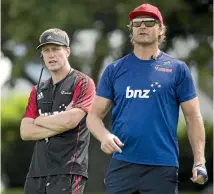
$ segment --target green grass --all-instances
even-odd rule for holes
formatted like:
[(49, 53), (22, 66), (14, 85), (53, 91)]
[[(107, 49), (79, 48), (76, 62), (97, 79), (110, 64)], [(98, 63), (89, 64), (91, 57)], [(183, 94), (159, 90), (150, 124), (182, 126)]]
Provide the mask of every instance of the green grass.
[[(24, 194), (23, 190), (21, 189), (10, 189), (4, 192), (1, 193), (3, 194)], [(180, 192), (180, 194), (198, 194), (200, 193), (192, 192)], [(93, 193), (85, 193), (88, 194), (106, 194), (104, 193), (100, 193), (97, 192)]]

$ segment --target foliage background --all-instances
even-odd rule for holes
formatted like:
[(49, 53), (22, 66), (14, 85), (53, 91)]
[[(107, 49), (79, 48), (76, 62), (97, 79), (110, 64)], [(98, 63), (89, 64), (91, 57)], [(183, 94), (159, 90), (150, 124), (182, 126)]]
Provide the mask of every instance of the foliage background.
[[(93, 78), (97, 84), (100, 74), (105, 66), (107, 61), (113, 61), (129, 53), (132, 49), (129, 39), (129, 33), (126, 26), (128, 22), (128, 13), (137, 6), (143, 3), (150, 3), (158, 6), (162, 13), (167, 29), (167, 40), (160, 47), (164, 52), (173, 53), (190, 66), (194, 66), (198, 69), (199, 75), (199, 89), (206, 94), (208, 98), (213, 99), (213, 0), (167, 0), (163, 1), (153, 0), (116, 0), (101, 1), (99, 0), (65, 0), (61, 1), (57, 0), (30, 0), (26, 1), (18, 0), (2, 0), (2, 36), (1, 47), (2, 56), (9, 58), (12, 64), (12, 72), (2, 87), (6, 87), (10, 90), (14, 89), (18, 79), (21, 78), (25, 80), (33, 86), (37, 81), (29, 73), (26, 69), (29, 64), (34, 63), (40, 66), (39, 54), (35, 50), (40, 35), (45, 29), (56, 27), (61, 28), (68, 32), (71, 39), (71, 48), (75, 48), (75, 45), (81, 44), (78, 37), (83, 31), (89, 29), (98, 34), (96, 41), (89, 40), (83, 43), (89, 45), (93, 44), (93, 48), (90, 55), (84, 54), (79, 55), (74, 53), (70, 58), (71, 66), (84, 72)], [(34, 142), (24, 142), (20, 140), (19, 131), (20, 121), (25, 110), (28, 96), (25, 91), (16, 91), (11, 95), (1, 98), (1, 107), (2, 165), (2, 180), (10, 187), (22, 187), (25, 179), (32, 153)], [(206, 149), (207, 167), (209, 171), (209, 182), (204, 186), (196, 185), (190, 182), (192, 162), (192, 154), (190, 146), (187, 139), (185, 125), (181, 122), (178, 129), (180, 148), (180, 182), (179, 186), (181, 190), (195, 190), (200, 191), (213, 182), (212, 178), (213, 168), (213, 122), (205, 119), (207, 143), (206, 141)], [(99, 148), (100, 144), (93, 137), (90, 146), (90, 177), (87, 187), (87, 192), (104, 191), (104, 187), (103, 180), (110, 157), (102, 153)], [(112, 47), (110, 43), (110, 38), (114, 33), (118, 33), (123, 37), (122, 44), (116, 47)], [(110, 128), (111, 117), (109, 113), (105, 119), (106, 126)], [(190, 41), (195, 42), (192, 47), (188, 46)], [(24, 50), (22, 54), (18, 52)]]

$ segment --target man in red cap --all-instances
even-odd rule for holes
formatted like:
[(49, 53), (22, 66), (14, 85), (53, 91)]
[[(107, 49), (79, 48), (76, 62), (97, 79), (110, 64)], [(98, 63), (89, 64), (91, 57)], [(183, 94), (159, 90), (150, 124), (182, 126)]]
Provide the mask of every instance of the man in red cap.
[[(205, 166), (205, 158), (204, 154), (205, 142), (205, 137), (204, 126), (199, 107), (199, 103), (192, 78), (189, 70), (186, 64), (182, 61), (171, 57), (158, 49), (159, 45), (165, 38), (165, 29), (162, 16), (157, 7), (149, 4), (143, 4), (133, 10), (129, 15), (130, 22), (129, 26), (131, 41), (134, 47), (133, 52), (107, 66), (101, 78), (94, 101), (87, 117), (87, 124), (89, 129), (101, 143), (101, 149), (108, 154), (113, 154), (105, 180), (108, 194), (131, 194), (135, 193), (146, 194), (174, 194), (178, 192), (177, 186), (178, 178), (178, 152), (177, 129), (179, 114), (179, 107), (181, 107), (187, 123), (188, 135), (194, 156), (194, 162), (192, 171), (193, 175), (191, 179), (194, 183), (204, 184), (207, 180), (207, 172)], [(112, 106), (112, 134), (107, 130), (102, 121), (103, 118), (110, 109)]]

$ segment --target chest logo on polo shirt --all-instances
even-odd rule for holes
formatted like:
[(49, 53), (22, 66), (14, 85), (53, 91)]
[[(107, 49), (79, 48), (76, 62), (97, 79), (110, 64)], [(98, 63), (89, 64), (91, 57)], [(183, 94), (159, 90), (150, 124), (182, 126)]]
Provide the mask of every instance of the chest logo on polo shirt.
[(127, 86), (126, 91), (126, 98), (143, 98), (147, 99), (150, 98), (150, 94), (153, 93), (157, 92), (162, 86), (161, 85), (159, 82), (155, 82), (151, 84), (150, 85), (151, 89), (147, 89), (141, 90), (143, 89), (137, 89), (135, 90), (131, 89), (131, 86)]
[(168, 68), (162, 67), (158, 65), (156, 65), (155, 68), (156, 71), (167, 72), (168, 73), (172, 73), (172, 68)]
[(41, 109), (38, 110), (40, 116), (48, 116), (58, 114), (58, 113), (66, 111), (67, 106), (64, 104), (63, 104), (59, 106), (59, 111), (54, 111), (53, 113), (49, 112), (45, 112), (43, 114)]
[(73, 93), (66, 91), (62, 90), (61, 93), (63, 95), (71, 95)]
[(164, 64), (157, 65), (155, 66), (155, 70), (158, 71), (170, 73), (172, 73), (172, 65), (170, 61), (166, 61), (164, 62), (162, 63)]
[(152, 88), (152, 92), (155, 92), (162, 87), (161, 84), (157, 83), (159, 82), (155, 82), (150, 85)]
[(141, 89), (137, 90), (132, 90), (130, 86), (129, 85), (126, 89), (126, 98), (149, 98), (149, 96), (150, 90), (139, 90)]
[(40, 92), (37, 96), (37, 100), (42, 100), (40, 99), (44, 98), (44, 96), (42, 92)]

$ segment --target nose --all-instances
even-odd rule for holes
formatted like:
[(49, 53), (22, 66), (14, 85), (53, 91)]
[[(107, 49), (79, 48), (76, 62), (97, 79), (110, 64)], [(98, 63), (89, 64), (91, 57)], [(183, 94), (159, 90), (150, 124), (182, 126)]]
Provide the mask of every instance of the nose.
[(145, 24), (143, 23), (145, 22), (141, 22), (141, 26), (139, 27), (144, 28), (146, 28)]
[(48, 54), (49, 59), (50, 58), (53, 58), (54, 56), (54, 52), (52, 51), (51, 50)]

